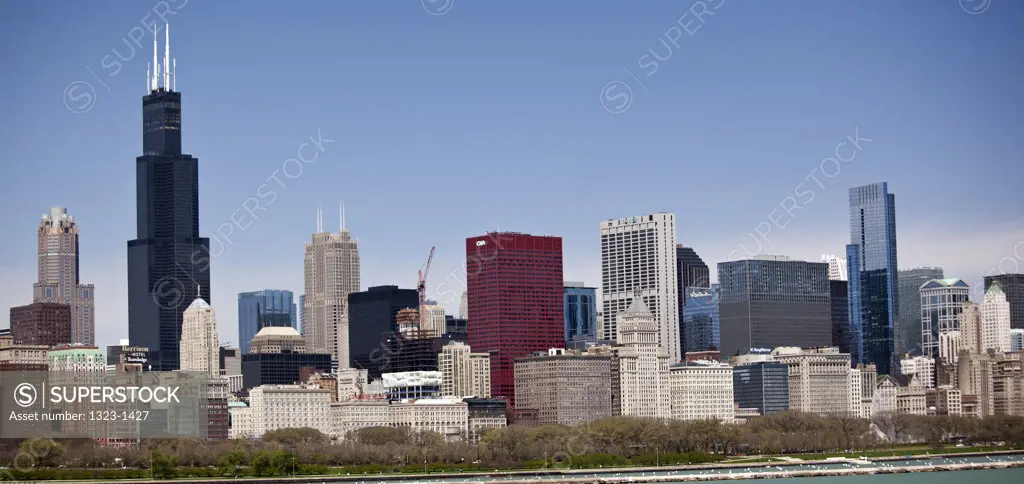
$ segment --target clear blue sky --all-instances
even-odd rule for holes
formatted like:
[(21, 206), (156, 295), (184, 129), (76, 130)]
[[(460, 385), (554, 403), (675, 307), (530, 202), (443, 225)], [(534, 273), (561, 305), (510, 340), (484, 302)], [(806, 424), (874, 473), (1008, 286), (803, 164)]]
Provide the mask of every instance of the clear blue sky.
[[(0, 159), (3, 163), (0, 262), (3, 307), (31, 302), (37, 218), (51, 205), (65, 205), (81, 224), (82, 280), (97, 284), (98, 340), (105, 345), (127, 335), (125, 243), (135, 237), (135, 158), (141, 150), (141, 104), (152, 39), (137, 47), (128, 38), (169, 4), (172, 50), (181, 79), (184, 150), (200, 159), (201, 232), (210, 237), (313, 134), (336, 140), (294, 180), (279, 176), (288, 186), (256, 221), (242, 210), (231, 242), (212, 266), (213, 298), (223, 339), (236, 341), (236, 293), (264, 288), (302, 289), (302, 246), (315, 228), (315, 206), (323, 204), (327, 228), (336, 229), (338, 201), (346, 200), (349, 230), (361, 241), (363, 286), (390, 283), (411, 287), (431, 245), (437, 245), (429, 292), (461, 291), (463, 239), (495, 228), (564, 237), (566, 278), (599, 285), (599, 221), (666, 210), (679, 215), (678, 240), (695, 248), (710, 265), (726, 259), (764, 221), (778, 220), (760, 251), (816, 260), (823, 253), (841, 253), (848, 238), (847, 188), (885, 179), (897, 197), (900, 266), (939, 265), (974, 284), (1006, 255), (1013, 259), (1002, 268), (1015, 270), (1014, 244), (1023, 239), (1021, 134), (1024, 130), (1024, 3), (1009, 0), (707, 1), (703, 22), (690, 12), (692, 1), (420, 1), (200, 2), (112, 1), (100, 2), (8, 0), (0, 3)], [(805, 180), (859, 126), (863, 150), (819, 186)], [(791, 216), (770, 215), (804, 181), (816, 194)], [(603, 86), (623, 80), (634, 94), (625, 112), (609, 113), (601, 104), (622, 108), (621, 84), (602, 94)], [(126, 58), (115, 73), (113, 49)], [(652, 51), (663, 59), (652, 74)], [(964, 5), (988, 10), (971, 16)], [(458, 299), (442, 301), (454, 312)]]

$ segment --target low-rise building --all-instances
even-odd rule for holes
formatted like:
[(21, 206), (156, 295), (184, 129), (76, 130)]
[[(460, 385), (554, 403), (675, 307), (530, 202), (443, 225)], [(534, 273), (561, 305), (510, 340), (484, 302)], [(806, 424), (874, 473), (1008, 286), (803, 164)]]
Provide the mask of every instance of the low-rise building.
[(935, 374), (935, 359), (925, 356), (917, 356), (915, 357), (902, 359), (900, 362), (900, 372), (906, 376), (916, 375), (920, 384), (927, 388), (934, 388), (936, 383)]
[(733, 387), (734, 401), (737, 406), (742, 408), (755, 409), (763, 415), (789, 410), (789, 395), (788, 366), (781, 363), (766, 361), (753, 363), (735, 366), (733, 370)]
[(773, 350), (771, 355), (774, 360), (787, 365), (789, 369), (789, 408), (793, 410), (824, 415), (831, 415), (839, 413), (848, 414), (852, 408), (850, 401), (850, 377), (851, 359), (849, 353), (840, 353), (837, 347), (806, 349), (784, 347)]
[(898, 375), (893, 377), (899, 384), (897, 391), (897, 412), (913, 415), (927, 415), (927, 407), (926, 388), (919, 378), (915, 375), (911, 376), (902, 375)]
[(671, 404), (671, 418), (682, 420), (718, 419), (724, 422), (733, 422), (735, 415), (735, 408), (733, 388), (733, 368), (727, 364), (713, 361), (698, 361), (672, 365), (669, 373)]
[(552, 349), (546, 352), (514, 360), (516, 408), (521, 411), (535, 411), (536, 425), (554, 424), (571, 425), (612, 416), (612, 357), (608, 355), (584, 353), (561, 349)]
[(240, 411), (233, 407), (229, 408), (232, 422), (238, 418), (251, 420), (246, 421), (244, 427), (245, 434), (239, 433), (243, 430), (232, 428), (231, 434), (236, 438), (259, 438), (268, 431), (291, 428), (314, 428), (329, 436), (334, 429), (331, 419), (329, 391), (316, 386), (304, 385), (263, 385), (250, 390), (248, 408)]

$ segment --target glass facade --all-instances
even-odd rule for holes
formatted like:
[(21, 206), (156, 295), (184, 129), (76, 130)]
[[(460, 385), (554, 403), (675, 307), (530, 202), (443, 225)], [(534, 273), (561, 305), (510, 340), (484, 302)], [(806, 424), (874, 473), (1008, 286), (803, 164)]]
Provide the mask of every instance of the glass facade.
[(718, 263), (718, 278), (720, 286), (719, 305), (721, 344), (721, 356), (725, 358), (749, 352), (750, 348), (773, 348), (785, 346), (795, 346), (804, 348), (828, 346), (832, 343), (830, 288), (827, 263), (790, 260), (784, 257), (765, 256), (755, 259)]
[(838, 347), (842, 353), (849, 353), (850, 342), (849, 325), (848, 280), (830, 280), (831, 315), (832, 327), (832, 346)]
[(897, 355), (922, 356), (922, 327), (920, 287), (932, 279), (944, 279), (943, 268), (916, 268), (907, 270), (899, 270), (898, 275), (899, 310), (894, 336)]
[(965, 303), (969, 301), (969, 285), (959, 279), (935, 279), (927, 282), (920, 287), (920, 314), (921, 326), (920, 331), (923, 356), (934, 358), (939, 358), (939, 335), (954, 331), (960, 331), (959, 317)]
[(596, 295), (596, 288), (583, 287), (582, 285), (571, 286), (567, 284), (564, 288), (565, 306), (565, 341), (597, 341)]
[(738, 407), (747, 409), (756, 408), (763, 415), (789, 410), (789, 398), (788, 365), (774, 362), (760, 362), (751, 364), (736, 366), (733, 370), (734, 402)]
[(297, 309), (291, 291), (266, 289), (259, 291), (238, 293), (238, 316), (239, 346), (243, 354), (248, 354), (251, 340), (261, 328), (269, 326), (278, 327), (289, 326), (298, 330), (296, 326)]
[(351, 293), (348, 297), (349, 315), (349, 351), (352, 368), (366, 369), (371, 379), (377, 379), (385, 371), (389, 371), (392, 356), (385, 351), (385, 341), (399, 332), (396, 317), (400, 310), (408, 308), (417, 308), (419, 304), (418, 293), (415, 289), (400, 289), (396, 285), (370, 287), (365, 291)]
[(687, 345), (684, 317), (684, 308), (687, 303), (688, 288), (693, 287), (706, 289), (710, 287), (710, 274), (709, 267), (692, 248), (677, 244), (676, 249), (677, 275), (677, 288), (679, 292), (678, 303), (678, 318), (680, 325), (680, 347), (684, 353), (692, 346)]
[(998, 283), (999, 287), (1003, 290), (1010, 305), (1010, 321), (1012, 329), (1024, 329), (1024, 274), (1001, 274), (1003, 275), (986, 276), (984, 279), (984, 289), (986, 293), (993, 283)]
[(717, 350), (720, 346), (720, 331), (719, 304), (720, 285), (712, 284), (710, 288), (700, 287), (689, 287), (685, 295), (685, 305), (683, 315), (683, 340), (686, 345), (683, 350), (688, 353), (706, 351), (713, 349)]
[[(898, 315), (899, 297), (898, 293), (897, 250), (894, 195), (888, 192), (886, 181), (873, 184), (851, 188), (849, 192), (851, 241), (847, 247), (851, 335), (851, 354), (854, 358), (853, 363), (875, 364), (879, 374), (889, 374), (891, 369), (896, 369), (895, 359), (897, 355), (895, 348), (894, 330)], [(855, 296), (858, 311), (853, 313)]]

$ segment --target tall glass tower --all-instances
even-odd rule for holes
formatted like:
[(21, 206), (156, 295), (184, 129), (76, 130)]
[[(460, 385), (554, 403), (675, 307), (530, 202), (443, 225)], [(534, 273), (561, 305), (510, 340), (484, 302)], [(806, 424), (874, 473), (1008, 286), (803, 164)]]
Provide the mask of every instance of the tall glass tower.
[(267, 289), (259, 291), (238, 293), (238, 317), (239, 347), (243, 354), (248, 354), (252, 338), (264, 327), (291, 327), (297, 329), (296, 320), (297, 310), (292, 291)]
[(175, 91), (170, 80), (169, 48), (165, 46), (162, 77), (156, 59), (156, 40), (154, 35), (154, 67), (149, 93), (143, 97), (143, 154), (136, 158), (137, 238), (127, 242), (129, 337), (131, 345), (149, 348), (152, 371), (170, 371), (179, 369), (179, 350), (183, 313), (198, 296), (212, 305), (210, 290), (210, 259), (209, 238), (199, 237), (198, 159), (182, 152), (181, 121), (181, 94)]
[(899, 308), (897, 249), (894, 195), (888, 192), (886, 181), (852, 188), (849, 190), (851, 242), (847, 247), (850, 319), (851, 355), (854, 363), (875, 364), (879, 374), (888, 374), (899, 367), (894, 362), (898, 354), (895, 349), (894, 330)]

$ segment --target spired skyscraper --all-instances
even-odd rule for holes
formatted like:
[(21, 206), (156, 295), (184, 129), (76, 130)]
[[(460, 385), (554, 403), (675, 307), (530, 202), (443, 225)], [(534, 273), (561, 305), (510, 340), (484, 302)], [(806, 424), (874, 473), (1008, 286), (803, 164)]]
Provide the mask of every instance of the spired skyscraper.
[(345, 225), (344, 210), (341, 206), (341, 230), (337, 233), (326, 232), (323, 227), (322, 212), (318, 206), (317, 232), (312, 235), (312, 241), (305, 244), (304, 259), (304, 277), (303, 320), (302, 333), (310, 353), (330, 354), (342, 369), (350, 368), (350, 357), (348, 295), (360, 291), (360, 259), (357, 241), (352, 238)]
[(38, 261), (38, 282), (33, 285), (33, 302), (65, 304), (71, 308), (71, 342), (91, 346), (95, 345), (94, 285), (90, 284), (79, 284), (79, 230), (76, 223), (64, 207), (51, 207), (48, 214), (43, 215), (37, 233)]
[(172, 83), (172, 62), (169, 55), (169, 27), (165, 27), (166, 44), (162, 70), (157, 58), (157, 39), (154, 31), (154, 56), (152, 76), (148, 76), (148, 94), (143, 97), (143, 154), (136, 158), (137, 239), (128, 241), (128, 289), (129, 337), (132, 345), (150, 348), (150, 361), (153, 371), (179, 370), (179, 345), (183, 315), (195, 296), (212, 303), (210, 292), (210, 261), (209, 238), (199, 237), (198, 159), (182, 152), (181, 117), (181, 96)]
[(895, 323), (898, 318), (898, 291), (897, 250), (894, 195), (888, 192), (886, 181), (852, 188), (849, 190), (851, 243), (847, 246), (847, 258), (851, 337), (850, 351), (853, 363), (875, 364), (879, 374), (888, 374), (897, 368), (894, 334)]

